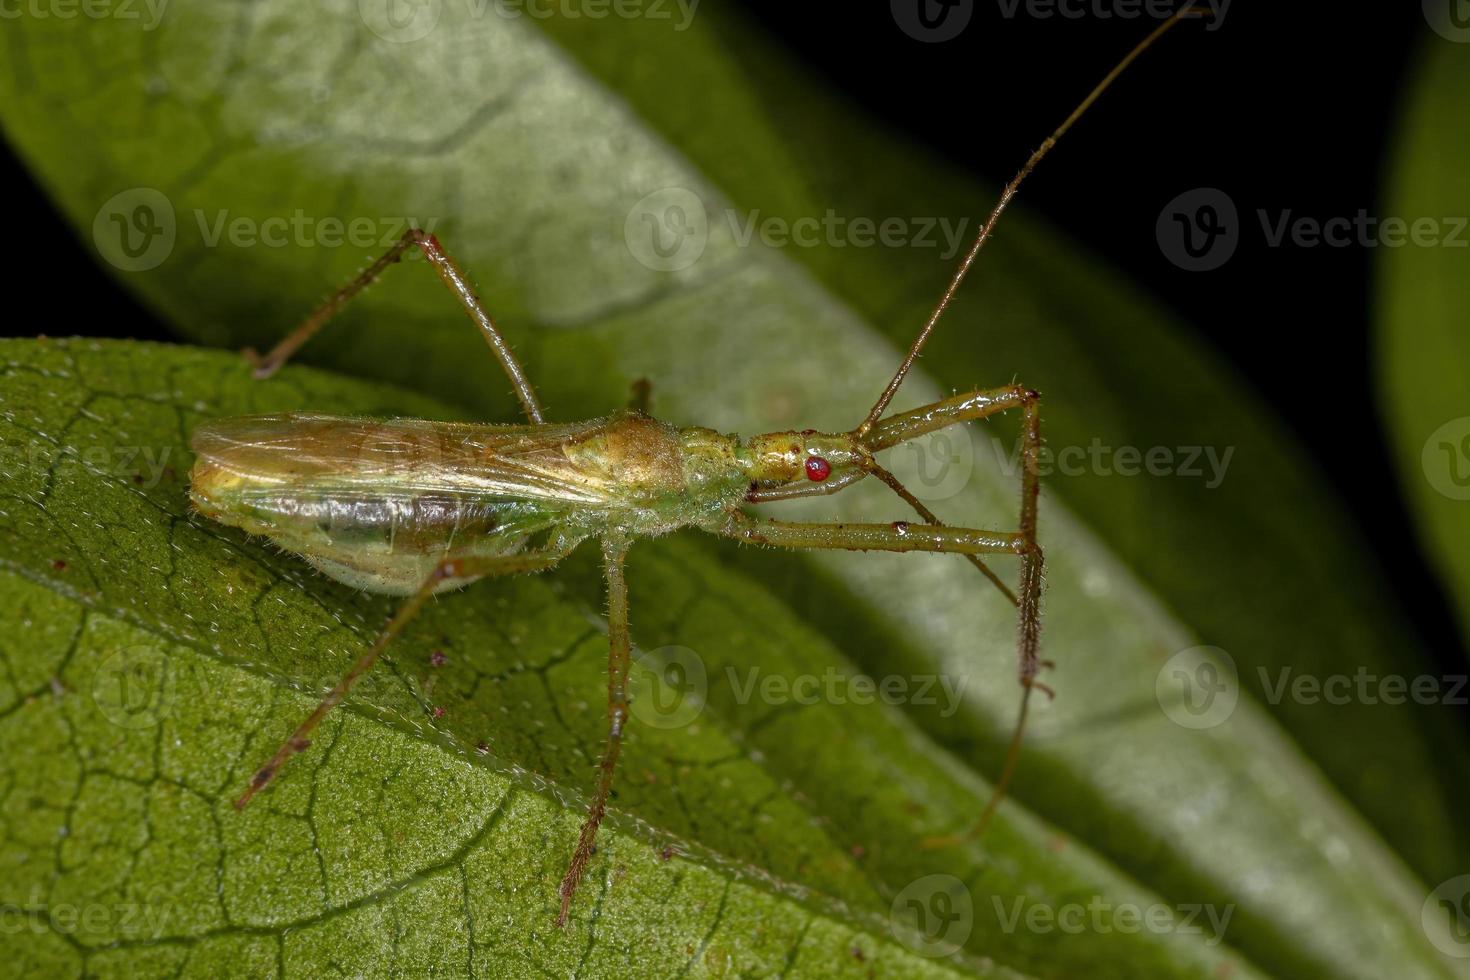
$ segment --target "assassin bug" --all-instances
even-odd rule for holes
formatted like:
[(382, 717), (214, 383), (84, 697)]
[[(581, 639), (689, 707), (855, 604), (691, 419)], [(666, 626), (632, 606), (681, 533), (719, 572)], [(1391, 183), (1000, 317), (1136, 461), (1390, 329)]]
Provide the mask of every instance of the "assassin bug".
[[(782, 431), (742, 439), (703, 428), (675, 428), (646, 414), (647, 386), (638, 387), (633, 407), (608, 417), (575, 423), (547, 423), (531, 383), (458, 267), (433, 236), (413, 229), (262, 358), (251, 353), (257, 379), (272, 375), (330, 318), (412, 247), (420, 249), (481, 332), (509, 378), (528, 421), (523, 426), (350, 418), (298, 413), (220, 419), (196, 428), (190, 500), (207, 518), (265, 536), (333, 578), (360, 589), (407, 598), (376, 639), (254, 777), (234, 805), (241, 809), (274, 779), (291, 756), (309, 746), (313, 731), (435, 593), (462, 587), (479, 578), (549, 570), (587, 538), (600, 538), (608, 597), (609, 670), (607, 739), (587, 817), (560, 887), (559, 925), (564, 925), (604, 816), (627, 720), (630, 647), (624, 561), (632, 541), (689, 526), (747, 543), (786, 548), (962, 554), (1018, 608), (1019, 707), (1004, 766), (989, 800), (967, 838), (981, 834), (1014, 776), (1032, 691), (1052, 692), (1036, 678), (1049, 663), (1038, 657), (1043, 554), (1037, 542), (1039, 394), (1020, 384), (962, 394), (885, 418), (886, 410), (1021, 183), (1057, 141), (1139, 55), (1192, 10), (1186, 5), (1133, 48), (1030, 157), (1002, 193), (902, 362), (865, 418), (851, 432)], [(876, 460), (877, 453), (936, 430), (1014, 409), (1023, 420), (1020, 521), (1016, 532), (987, 531), (946, 525)], [(870, 476), (881, 481), (920, 516), (922, 523), (860, 524), (797, 523), (755, 518), (744, 505), (834, 493)], [(1019, 586), (1013, 592), (980, 556), (1012, 555), (1020, 558)]]

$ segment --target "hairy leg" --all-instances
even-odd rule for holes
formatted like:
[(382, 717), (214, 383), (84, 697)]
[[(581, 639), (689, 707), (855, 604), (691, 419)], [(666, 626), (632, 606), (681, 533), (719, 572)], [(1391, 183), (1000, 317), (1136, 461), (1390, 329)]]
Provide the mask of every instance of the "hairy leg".
[(417, 615), (435, 590), (447, 580), (541, 571), (554, 565), (570, 551), (570, 547), (561, 545), (542, 551), (508, 556), (452, 558), (440, 562), (413, 595), (406, 599), (372, 644), (332, 688), (317, 707), (282, 744), (270, 760), (255, 773), (246, 789), (234, 802), (236, 810), (245, 807), (255, 795), (269, 785), (284, 764), (294, 755), (310, 747), (310, 735), (331, 710), (343, 700), (358, 680), (370, 670), (387, 647)]
[(595, 839), (605, 813), (621, 748), (623, 730), (628, 718), (628, 679), (631, 662), (627, 590), (624, 572), (627, 543), (621, 539), (604, 538), (603, 549), (608, 599), (608, 617), (610, 646), (608, 663), (607, 740), (598, 770), (598, 780), (589, 810), (580, 831), (578, 844), (560, 885), (561, 906), (556, 922), (559, 928), (566, 924), (572, 899), (595, 849)]
[(535, 392), (509, 345), (496, 327), (461, 271), (433, 235), (415, 228), (409, 230), (387, 252), (310, 314), (300, 325), (263, 356), (247, 351), (255, 364), (255, 378), (265, 378), (274, 373), (302, 346), (353, 298), (365, 290), (391, 265), (397, 263), (408, 248), (416, 246), (424, 253), (447, 288), (453, 293), (490, 346), (511, 382), (528, 420), (535, 425), (544, 420)]

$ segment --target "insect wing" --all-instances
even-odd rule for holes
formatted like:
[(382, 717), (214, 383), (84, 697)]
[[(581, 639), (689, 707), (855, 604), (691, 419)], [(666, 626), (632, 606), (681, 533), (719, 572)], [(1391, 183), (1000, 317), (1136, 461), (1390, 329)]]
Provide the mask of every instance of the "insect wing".
[(234, 483), (242, 500), (296, 493), (329, 496), (338, 500), (378, 500), (424, 496), (446, 496), (490, 500), (523, 500), (575, 506), (597, 506), (610, 501), (608, 481), (573, 464), (563, 450), (566, 444), (596, 431), (599, 423), (529, 426), (497, 426), (410, 420), (384, 420), (292, 413), (221, 419), (198, 427), (191, 444), (201, 463), (216, 471), (215, 479)]

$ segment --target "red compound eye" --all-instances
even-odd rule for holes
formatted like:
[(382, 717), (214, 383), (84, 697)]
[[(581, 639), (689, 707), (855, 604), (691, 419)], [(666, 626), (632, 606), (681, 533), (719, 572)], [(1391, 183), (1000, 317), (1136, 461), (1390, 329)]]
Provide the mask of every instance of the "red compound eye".
[(805, 463), (805, 471), (808, 479), (814, 482), (821, 482), (827, 480), (831, 473), (831, 465), (827, 460), (819, 456), (809, 456)]

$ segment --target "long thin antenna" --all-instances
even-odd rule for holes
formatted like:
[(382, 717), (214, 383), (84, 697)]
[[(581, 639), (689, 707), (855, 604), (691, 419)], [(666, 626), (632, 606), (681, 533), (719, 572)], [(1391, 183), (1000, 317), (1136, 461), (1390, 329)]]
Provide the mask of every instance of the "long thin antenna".
[(940, 300), (911, 346), (904, 360), (863, 422), (853, 432), (860, 440), (879, 420), (897, 392), (941, 316), (946, 310), (982, 248), (990, 238), (998, 221), (1023, 181), (1059, 140), (1133, 62), (1179, 21), (1198, 12), (1192, 2), (1186, 4), (1139, 43), (1098, 83), (1088, 95), (1032, 154), (1021, 169), (1005, 187), (978, 234), (973, 244), (954, 274)]

